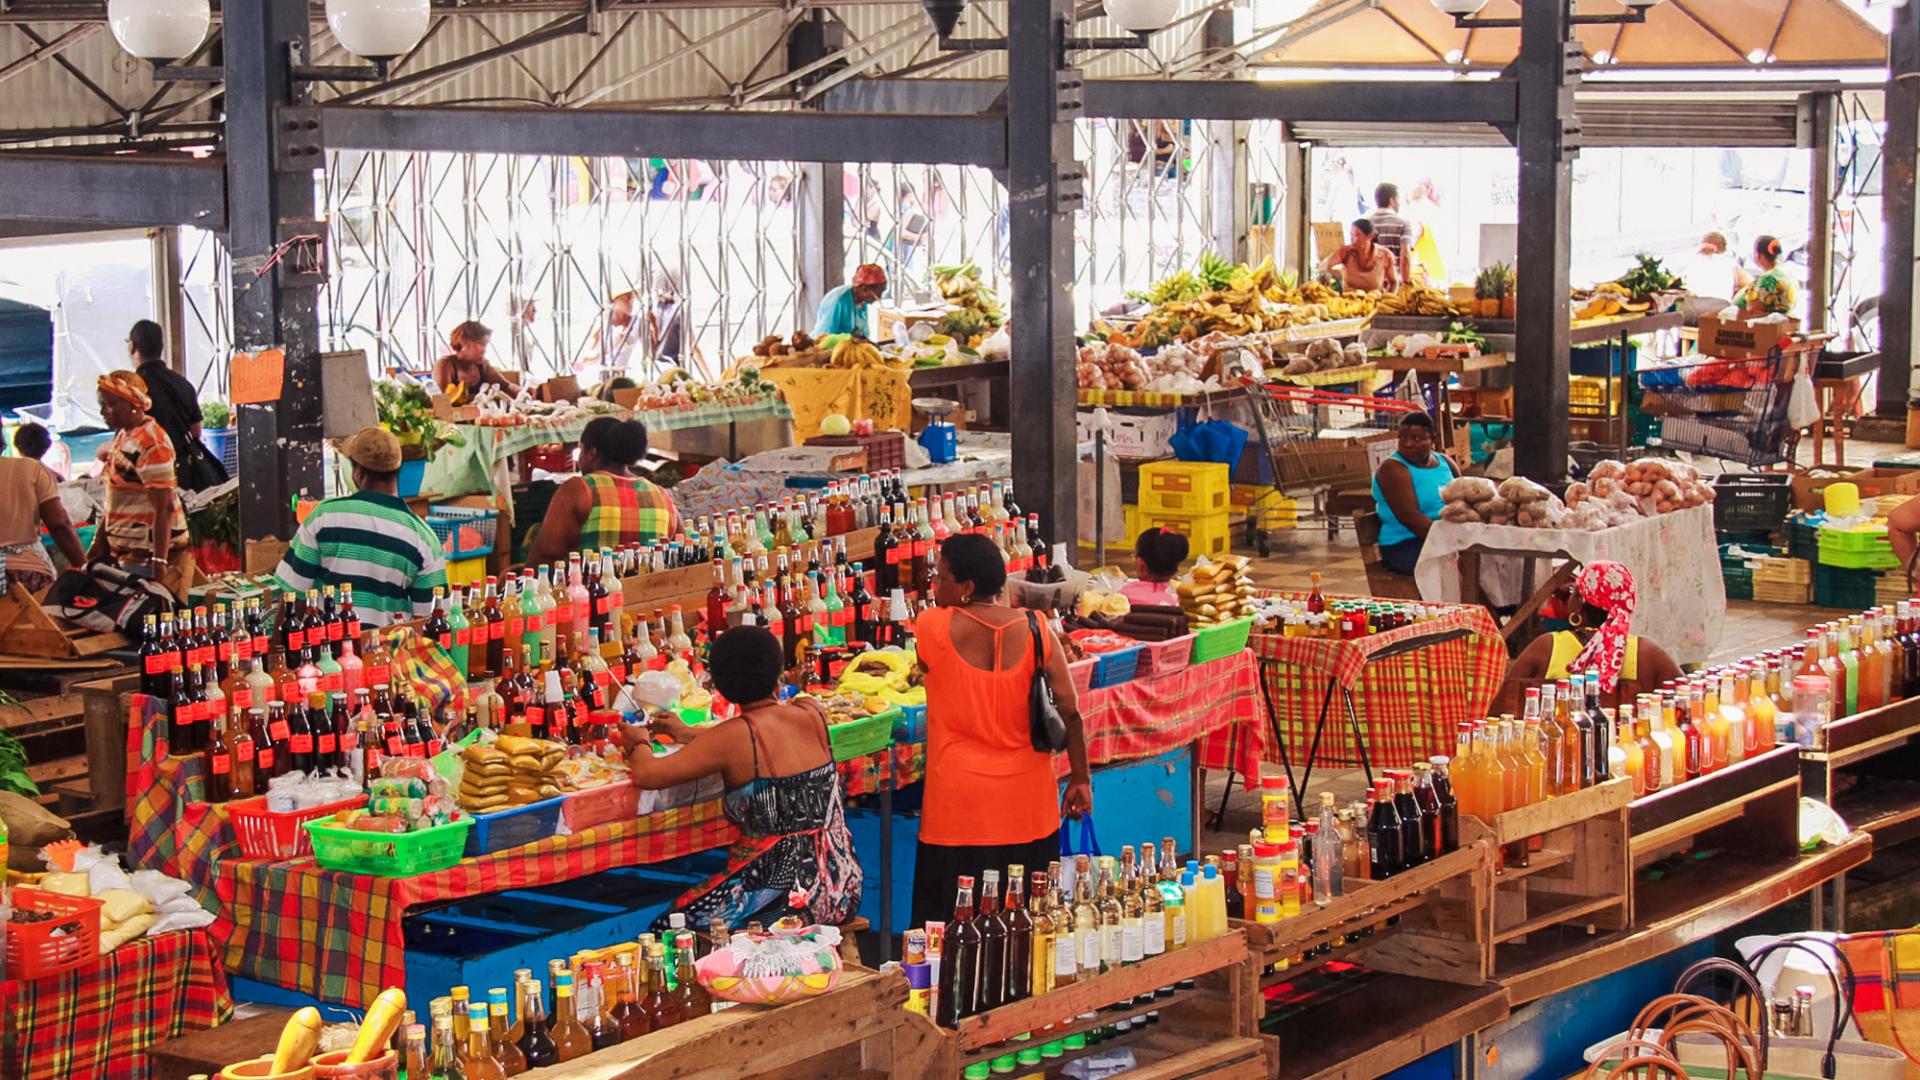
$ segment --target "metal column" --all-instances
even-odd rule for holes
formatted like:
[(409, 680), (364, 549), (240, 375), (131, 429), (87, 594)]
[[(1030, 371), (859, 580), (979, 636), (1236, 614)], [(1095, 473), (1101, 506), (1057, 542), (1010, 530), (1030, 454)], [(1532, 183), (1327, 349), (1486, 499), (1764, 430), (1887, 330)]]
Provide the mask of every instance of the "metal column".
[(1276, 266), (1295, 270), (1302, 281), (1311, 279), (1314, 271), (1311, 220), (1312, 192), (1309, 151), (1306, 145), (1291, 138), (1291, 131), (1283, 127), (1282, 157), (1284, 187), (1276, 233)]
[(246, 352), (276, 345), (286, 353), (283, 393), (279, 403), (238, 407), (241, 448), (240, 520), (243, 538), (292, 537), (291, 496), (303, 489), (322, 495), (322, 414), (315, 287), (282, 285), (280, 272), (270, 265), (282, 236), (282, 223), (310, 222), (314, 218), (315, 172), (324, 162), (318, 150), (282, 164), (276, 152), (278, 108), (294, 103), (291, 57), (306, 54), (310, 11), (306, 0), (257, 0), (227, 6), (224, 13), (223, 50), (226, 84), (227, 243), (231, 255), (235, 349)]
[[(1808, 272), (1808, 328), (1813, 331), (1824, 331), (1830, 326), (1829, 308), (1832, 301), (1833, 269), (1832, 225), (1834, 214), (1834, 95), (1825, 91), (1801, 95), (1799, 106), (1800, 143), (1810, 149)], [(1843, 318), (1840, 322), (1843, 328), (1849, 320)]]
[(799, 292), (796, 325), (811, 331), (815, 315), (826, 292), (846, 282), (844, 220), (845, 208), (844, 167), (841, 163), (807, 163), (800, 165), (795, 207), (799, 233), (797, 259)]
[(1077, 540), (1077, 496), (1072, 284), (1074, 255), (1071, 214), (1083, 203), (1082, 167), (1073, 160), (1073, 122), (1083, 111), (1081, 73), (1066, 64), (1064, 42), (1073, 24), (1073, 0), (1025, 0), (1008, 6), (1007, 178), (1011, 282), (1011, 420), (1017, 443), (1012, 472), (1019, 502), (1028, 512), (1039, 513), (1044, 536), (1057, 543)]
[(178, 226), (162, 226), (149, 231), (150, 254), (155, 302), (156, 321), (163, 327), (169, 364), (176, 371), (186, 375), (184, 298), (182, 292), (182, 266), (178, 247), (179, 231)]
[(1920, 10), (1908, 3), (1892, 8), (1888, 44), (1888, 80), (1884, 94), (1885, 133), (1881, 153), (1881, 184), (1884, 221), (1883, 282), (1879, 308), (1881, 363), (1876, 411), (1882, 416), (1905, 417), (1910, 389), (1914, 339), (1916, 208), (1915, 197), (1916, 157), (1920, 155)]
[(1571, 40), (1569, 0), (1529, 0), (1521, 5), (1521, 44), (1516, 66), (1519, 84), (1517, 139), (1519, 167), (1516, 348), (1514, 386), (1514, 415), (1539, 419), (1515, 425), (1515, 471), (1541, 481), (1555, 481), (1565, 476), (1569, 428), (1563, 420), (1569, 413), (1569, 287), (1571, 162), (1580, 145), (1574, 98), (1584, 57)]
[[(1247, 261), (1250, 217), (1248, 124), (1245, 120), (1215, 119), (1204, 123), (1209, 146), (1208, 157), (1214, 250), (1233, 263)], [(1203, 27), (1203, 50), (1232, 49), (1235, 39), (1235, 10), (1223, 7), (1209, 15)]]

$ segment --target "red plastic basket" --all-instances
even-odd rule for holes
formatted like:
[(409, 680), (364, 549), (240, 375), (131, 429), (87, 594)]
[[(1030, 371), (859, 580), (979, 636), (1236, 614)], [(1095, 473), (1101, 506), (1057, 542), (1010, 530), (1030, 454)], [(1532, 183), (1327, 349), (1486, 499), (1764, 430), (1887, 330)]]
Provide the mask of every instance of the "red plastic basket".
[(1143, 642), (1136, 679), (1158, 678), (1179, 672), (1188, 667), (1192, 651), (1193, 635), (1188, 634), (1158, 642)]
[(578, 833), (585, 829), (637, 816), (639, 790), (629, 783), (613, 783), (569, 794), (563, 804), (563, 818), (570, 832)]
[(537, 468), (552, 472), (571, 472), (575, 470), (574, 446), (566, 444), (551, 444), (534, 447), (525, 452), (525, 460), (529, 469)]
[(39, 922), (14, 922), (8, 926), (6, 938), (6, 963), (8, 977), (15, 979), (36, 979), (56, 974), (85, 964), (99, 956), (103, 902), (25, 887), (13, 889), (14, 912), (30, 911), (51, 913), (55, 918)]
[(268, 810), (265, 796), (228, 803), (228, 812), (242, 855), (248, 858), (285, 860), (313, 855), (312, 839), (302, 824), (364, 805), (367, 796), (361, 795), (347, 800), (299, 811), (275, 812)]

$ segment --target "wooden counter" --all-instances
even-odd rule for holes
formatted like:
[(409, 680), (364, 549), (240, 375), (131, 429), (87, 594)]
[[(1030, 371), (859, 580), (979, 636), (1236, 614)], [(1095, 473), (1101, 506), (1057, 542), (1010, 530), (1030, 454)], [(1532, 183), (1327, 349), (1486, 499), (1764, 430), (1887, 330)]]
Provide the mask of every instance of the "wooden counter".
[(1280, 1036), (1281, 1058), (1278, 1076), (1284, 1080), (1368, 1080), (1447, 1048), (1505, 1018), (1510, 1011), (1508, 990), (1497, 984), (1468, 985), (1369, 973), (1350, 973), (1335, 979), (1320, 980), (1313, 989), (1326, 1000), (1306, 1003), (1271, 1020), (1264, 1028)]

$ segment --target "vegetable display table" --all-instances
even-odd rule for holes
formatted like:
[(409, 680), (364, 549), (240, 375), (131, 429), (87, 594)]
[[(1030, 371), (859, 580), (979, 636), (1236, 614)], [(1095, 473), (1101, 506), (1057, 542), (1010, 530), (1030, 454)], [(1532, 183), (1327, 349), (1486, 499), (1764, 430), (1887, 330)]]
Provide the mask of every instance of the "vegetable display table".
[(1711, 505), (1702, 505), (1597, 531), (1436, 522), (1430, 531), (1414, 573), (1424, 599), (1452, 602), (1473, 599), (1471, 585), (1462, 580), (1477, 559), (1479, 590), (1493, 607), (1518, 605), (1527, 601), (1535, 562), (1568, 558), (1583, 564), (1601, 560), (1619, 561), (1633, 573), (1639, 601), (1633, 616), (1631, 632), (1659, 644), (1680, 664), (1706, 662), (1720, 637), (1726, 606)]
[(0, 1059), (0, 1074), (14, 1080), (75, 1080), (92, 1077), (144, 1080), (151, 1075), (150, 1047), (188, 1032), (208, 1028), (229, 1018), (233, 1010), (226, 977), (207, 932), (192, 929), (136, 939), (91, 962), (64, 973), (37, 980), (0, 982), (0, 1037), (7, 1047)]

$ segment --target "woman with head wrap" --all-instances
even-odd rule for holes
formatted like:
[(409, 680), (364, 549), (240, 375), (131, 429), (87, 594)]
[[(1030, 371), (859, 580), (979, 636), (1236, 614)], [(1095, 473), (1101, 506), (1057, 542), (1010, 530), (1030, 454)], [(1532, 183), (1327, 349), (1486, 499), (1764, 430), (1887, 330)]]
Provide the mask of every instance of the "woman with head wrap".
[(871, 337), (869, 309), (886, 291), (887, 278), (884, 270), (876, 264), (863, 264), (856, 269), (850, 284), (830, 290), (821, 302), (814, 332), (816, 337), (831, 334), (851, 334), (861, 337)]
[(1638, 597), (1631, 571), (1619, 562), (1597, 561), (1583, 568), (1565, 597), (1569, 629), (1539, 636), (1524, 649), (1509, 668), (1509, 680), (1522, 685), (1555, 681), (1577, 674), (1597, 675), (1605, 704), (1631, 703), (1637, 694), (1656, 689), (1663, 683), (1682, 677), (1681, 669), (1660, 646), (1628, 632)]
[(160, 425), (148, 416), (151, 400), (141, 377), (132, 371), (113, 371), (99, 377), (98, 400), (102, 420), (116, 434), (101, 450), (106, 500), (103, 525), (96, 533), (88, 559), (107, 558), (183, 589), (191, 574), (193, 560), (175, 470), (174, 445)]

